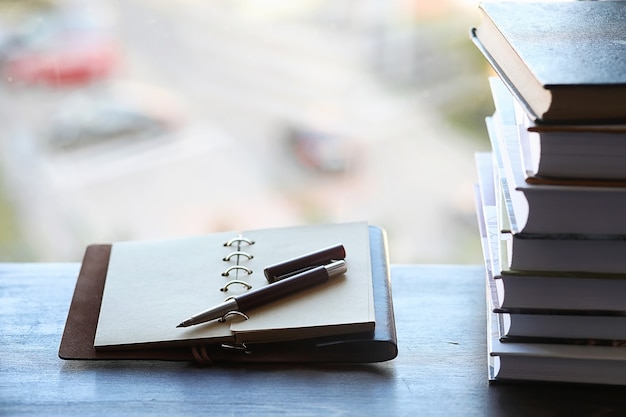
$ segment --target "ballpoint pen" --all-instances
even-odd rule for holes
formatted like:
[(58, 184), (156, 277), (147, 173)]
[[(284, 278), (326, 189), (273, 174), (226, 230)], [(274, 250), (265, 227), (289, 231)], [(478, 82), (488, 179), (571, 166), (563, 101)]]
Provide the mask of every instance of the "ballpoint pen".
[(220, 304), (214, 307), (199, 313), (181, 322), (177, 327), (187, 327), (221, 318), (231, 312), (237, 312), (244, 313), (247, 311), (274, 301), (294, 293), (328, 281), (332, 277), (345, 273), (347, 270), (346, 262), (342, 260), (338, 260), (326, 265), (319, 266), (248, 292), (244, 294), (232, 297)]

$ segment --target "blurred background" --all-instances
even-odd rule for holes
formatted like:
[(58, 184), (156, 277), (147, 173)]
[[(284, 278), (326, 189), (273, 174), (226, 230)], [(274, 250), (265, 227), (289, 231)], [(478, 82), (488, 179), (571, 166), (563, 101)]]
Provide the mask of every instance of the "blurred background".
[(365, 220), (387, 229), (392, 263), (481, 263), (482, 259), (473, 203), (474, 151), (490, 149), (482, 120), (493, 111), (487, 84), (487, 64), (469, 40), (469, 28), (479, 23), (477, 0), (244, 0), (222, 1), (186, 0), (0, 0), (0, 261), (80, 261), (87, 244), (133, 239), (150, 239), (310, 223)]

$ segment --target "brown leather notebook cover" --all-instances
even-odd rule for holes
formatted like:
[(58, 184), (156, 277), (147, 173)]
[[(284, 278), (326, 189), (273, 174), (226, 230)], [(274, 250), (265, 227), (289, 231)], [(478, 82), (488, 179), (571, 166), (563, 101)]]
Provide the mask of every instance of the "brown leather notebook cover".
[(111, 244), (95, 244), (87, 247), (71, 303), (59, 350), (59, 358), (66, 359), (103, 360), (126, 359), (185, 361), (195, 361), (207, 364), (217, 362), (346, 362), (358, 363), (377, 362), (393, 359), (397, 356), (397, 342), (392, 300), (386, 237), (383, 229), (370, 225), (370, 248), (372, 264), (374, 302), (376, 322), (375, 332), (301, 340), (291, 342), (247, 344), (245, 349), (229, 347), (216, 344), (209, 344), (193, 347), (177, 347), (157, 349), (127, 350), (122, 351), (114, 350), (99, 351), (94, 348), (94, 342), (111, 249)]

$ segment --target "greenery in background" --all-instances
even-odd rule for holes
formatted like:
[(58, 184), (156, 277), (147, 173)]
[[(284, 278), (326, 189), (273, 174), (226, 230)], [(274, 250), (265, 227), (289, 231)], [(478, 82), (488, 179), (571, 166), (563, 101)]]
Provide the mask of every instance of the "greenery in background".
[(492, 114), (494, 110), (492, 98), (485, 73), (488, 71), (486, 61), (477, 49), (468, 40), (468, 36), (462, 39), (457, 39), (449, 46), (456, 51), (465, 59), (464, 72), (472, 74), (467, 77), (472, 80), (471, 86), (464, 90), (464, 94), (448, 96), (448, 101), (444, 107), (439, 109), (441, 113), (445, 115), (450, 123), (465, 132), (469, 133), (469, 138), (476, 140), (489, 147), (488, 136), (484, 120), (485, 116)]
[(26, 259), (26, 255), (24, 252), (24, 246), (20, 238), (20, 234), (17, 226), (16, 215), (13, 207), (10, 202), (6, 197), (6, 192), (2, 187), (2, 183), (0, 180), (0, 261), (21, 261)]
[(477, 16), (471, 13), (467, 14), (462, 10), (458, 10), (453, 14), (440, 17), (425, 21), (416, 21), (420, 32), (424, 32), (425, 41), (432, 45), (438, 60), (431, 67), (432, 75), (421, 82), (416, 82), (416, 88), (434, 86), (435, 95), (438, 90), (437, 85), (442, 86), (443, 90), (441, 94), (437, 94), (438, 100), (433, 101), (437, 106), (437, 112), (442, 115), (450, 124), (466, 134), (468, 139), (475, 140), (485, 145), (489, 144), (484, 118), (494, 111), (486, 74), (488, 67), (484, 58), (470, 40), (469, 28), (477, 24)]

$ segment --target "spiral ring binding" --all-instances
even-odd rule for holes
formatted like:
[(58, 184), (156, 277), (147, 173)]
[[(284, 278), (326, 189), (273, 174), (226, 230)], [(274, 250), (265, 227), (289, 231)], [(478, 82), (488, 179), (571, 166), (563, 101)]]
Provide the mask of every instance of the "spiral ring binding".
[(222, 276), (229, 276), (231, 271), (236, 270), (241, 270), (245, 271), (248, 275), (250, 275), (254, 272), (251, 269), (245, 266), (239, 265), (233, 265), (228, 268), (222, 273)]
[(251, 285), (246, 282), (242, 280), (232, 280), (228, 282), (224, 287), (220, 288), (220, 291), (225, 292), (229, 291), (228, 290), (228, 287), (234, 284), (239, 284), (243, 286), (248, 290), (252, 288), (252, 285)]
[(245, 343), (241, 343), (236, 345), (232, 344), (223, 344), (220, 346), (224, 349), (243, 352), (245, 354), (249, 354), (253, 353), (251, 351)]
[[(234, 247), (235, 250), (231, 252), (223, 258), (223, 261), (228, 262), (234, 260), (236, 264), (228, 267), (222, 274), (222, 276), (228, 277), (232, 271), (237, 271), (236, 278), (238, 278), (238, 271), (240, 270), (244, 272), (248, 275), (250, 275), (254, 272), (249, 268), (239, 263), (244, 258), (251, 260), (254, 256), (250, 253), (241, 250), (242, 244), (253, 245), (255, 242), (251, 239), (244, 237), (241, 233), (235, 237), (228, 240), (224, 245), (226, 247)], [(224, 292), (228, 291), (229, 286), (236, 283), (244, 286), (248, 290), (252, 288), (250, 284), (244, 281), (238, 279), (234, 279), (226, 284), (224, 287), (220, 288), (220, 291)]]
[(224, 242), (224, 246), (231, 246), (235, 243), (239, 244), (243, 242), (249, 244), (247, 245), (252, 245), (255, 243), (253, 240), (244, 237), (240, 235), (236, 237), (229, 240), (225, 243)]
[(211, 365), (214, 363), (210, 356), (208, 354), (204, 345), (200, 345), (202, 346), (192, 346), (191, 350), (195, 361), (199, 364), (202, 365)]
[(246, 252), (240, 251), (235, 251), (230, 253), (225, 257), (222, 259), (225, 261), (230, 261), (232, 257), (237, 256), (237, 261), (239, 260), (239, 256), (243, 256), (247, 258), (249, 260), (254, 258), (254, 256)]

